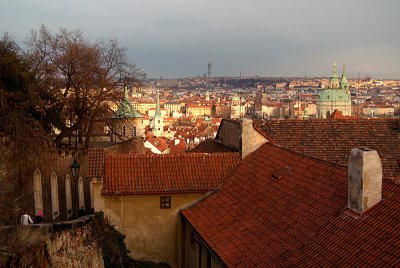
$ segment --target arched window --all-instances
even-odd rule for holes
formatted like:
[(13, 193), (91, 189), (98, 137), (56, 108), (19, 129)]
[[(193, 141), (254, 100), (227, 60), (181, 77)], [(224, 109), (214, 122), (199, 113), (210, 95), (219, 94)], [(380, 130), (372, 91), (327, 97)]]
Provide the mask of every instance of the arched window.
[(71, 180), (69, 175), (66, 175), (65, 180), (65, 184), (66, 198), (66, 202), (67, 218), (68, 218), (73, 215), (72, 199), (71, 186)]
[(43, 211), (43, 207), (42, 188), (41, 177), (41, 173), (39, 169), (36, 169), (34, 173), (34, 195), (35, 211), (35, 215), (37, 215), (38, 211)]
[(56, 173), (53, 172), (51, 176), (51, 182), (50, 180), (51, 185), (51, 189), (52, 207), (52, 213), (53, 219), (57, 218), (59, 215), (60, 214), (59, 209), (59, 201), (58, 186), (58, 182)]
[(78, 184), (78, 188), (79, 204), (79, 209), (83, 207), (84, 208), (85, 208), (84, 197), (84, 185), (82, 177), (79, 177)]

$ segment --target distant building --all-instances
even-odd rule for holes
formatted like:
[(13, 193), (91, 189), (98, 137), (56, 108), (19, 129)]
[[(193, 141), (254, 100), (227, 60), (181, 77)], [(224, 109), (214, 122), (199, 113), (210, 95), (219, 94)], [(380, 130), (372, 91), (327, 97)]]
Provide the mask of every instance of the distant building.
[(211, 114), (211, 106), (206, 105), (188, 104), (186, 108), (186, 114), (188, 115), (199, 116), (203, 116), (205, 115), (210, 116)]
[(381, 104), (368, 104), (363, 106), (363, 115), (370, 116), (368, 117), (387, 116), (393, 116), (394, 114), (395, 108), (393, 105)]
[(343, 72), (342, 77), (339, 83), (339, 78), (336, 72), (336, 63), (334, 63), (332, 76), (331, 76), (329, 88), (322, 91), (319, 95), (316, 102), (317, 108), (317, 118), (329, 118), (330, 114), (336, 109), (342, 112), (343, 115), (346, 116), (351, 115), (351, 98), (349, 92), (349, 84), (346, 77), (345, 70), (345, 64), (343, 67)]
[(245, 105), (242, 105), (241, 98), (237, 97), (239, 96), (234, 96), (233, 98), (232, 96), (231, 109), (231, 118), (235, 119), (240, 118), (241, 118), (244, 116), (246, 108)]
[(164, 103), (164, 108), (167, 109), (169, 115), (173, 114), (175, 112), (181, 112), (181, 108), (182, 108), (181, 102), (177, 101), (172, 101)]

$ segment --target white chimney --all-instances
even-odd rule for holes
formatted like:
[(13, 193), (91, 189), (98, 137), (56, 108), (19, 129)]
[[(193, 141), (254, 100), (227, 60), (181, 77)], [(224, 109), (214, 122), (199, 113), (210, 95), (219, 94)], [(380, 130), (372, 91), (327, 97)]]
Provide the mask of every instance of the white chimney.
[(357, 213), (361, 214), (378, 203), (382, 200), (382, 165), (377, 151), (368, 149), (359, 149), (353, 148), (349, 157), (348, 172), (348, 208)]

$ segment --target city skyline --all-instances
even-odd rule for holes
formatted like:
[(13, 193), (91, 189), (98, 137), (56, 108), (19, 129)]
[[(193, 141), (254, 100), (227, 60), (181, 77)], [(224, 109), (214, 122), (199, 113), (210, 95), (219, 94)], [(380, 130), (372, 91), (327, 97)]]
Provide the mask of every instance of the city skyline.
[(400, 2), (394, 0), (376, 1), (319, 1), (315, 0), (285, 1), (230, 1), (222, 0), (217, 2), (196, 0), (184, 1), (179, 0), (163, 1), (159, 0), (147, 1), (72, 1), (60, 3), (49, 1), (32, 1), (28, 2), (7, 0), (0, 3), (0, 33), (8, 32), (21, 45), (31, 30), (38, 30), (42, 23), (54, 33), (61, 27), (72, 29), (79, 28), (91, 42), (101, 38), (116, 38), (121, 46), (125, 47), (130, 60), (145, 71), (150, 78), (171, 78), (203, 76), (207, 71), (210, 52), (213, 76), (264, 76), (328, 76), (331, 72), (332, 63), (336, 61), (340, 73), (342, 64), (346, 64), (346, 70), (349, 77), (365, 76), (400, 79), (400, 36), (396, 34), (396, 27), (400, 22), (396, 13), (400, 6)]

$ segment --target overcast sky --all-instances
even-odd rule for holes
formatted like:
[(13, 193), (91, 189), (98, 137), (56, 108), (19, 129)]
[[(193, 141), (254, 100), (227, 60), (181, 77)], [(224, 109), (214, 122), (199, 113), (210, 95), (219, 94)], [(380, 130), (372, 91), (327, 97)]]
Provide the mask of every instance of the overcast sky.
[(126, 48), (130, 60), (145, 70), (149, 77), (159, 78), (192, 77), (206, 73), (210, 51), (213, 76), (237, 76), (240, 72), (244, 75), (273, 76), (330, 76), (333, 62), (337, 62), (339, 73), (344, 62), (348, 75), (356, 78), (359, 72), (362, 78), (369, 74), (373, 77), (400, 79), (400, 0), (211, 0), (14, 0), (0, 0), (0, 33), (8, 32), (19, 42), (24, 41), (32, 29), (38, 29), (42, 23), (55, 33), (61, 26), (70, 29), (80, 28), (89, 40), (94, 41), (100, 38), (116, 38), (122, 46)]

